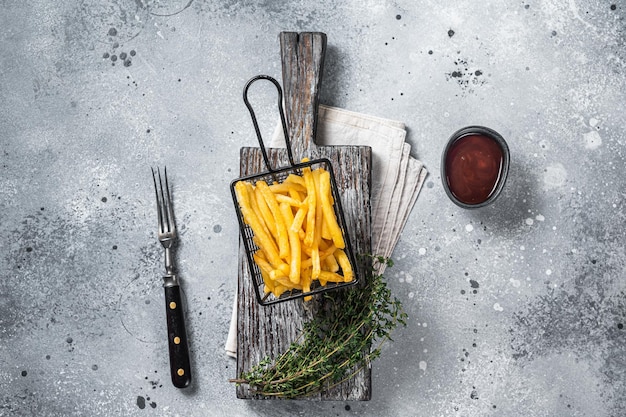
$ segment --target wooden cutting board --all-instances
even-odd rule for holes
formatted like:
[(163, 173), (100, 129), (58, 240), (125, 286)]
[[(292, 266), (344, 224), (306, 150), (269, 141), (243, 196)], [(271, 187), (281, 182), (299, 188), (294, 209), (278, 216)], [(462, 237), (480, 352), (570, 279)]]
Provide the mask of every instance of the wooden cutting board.
[[(326, 35), (318, 32), (297, 33), (293, 32), (281, 32), (280, 37), (285, 113), (295, 162), (299, 162), (302, 157), (317, 158), (328, 158), (332, 163), (346, 221), (355, 254), (371, 254), (371, 227), (370, 204), (371, 172), (371, 148), (364, 146), (338, 146), (316, 147), (315, 140), (318, 105), (326, 46)], [(243, 243), (240, 242), (238, 272), (237, 341), (238, 346), (236, 368), (237, 376), (253, 367), (267, 356), (276, 357), (285, 351), (298, 336), (303, 323), (310, 319), (322, 305), (321, 297), (306, 303), (299, 299), (262, 307), (257, 301), (249, 271)], [(369, 400), (371, 396), (371, 370), (368, 366), (343, 384), (308, 399), (321, 400)], [(260, 148), (246, 147), (240, 150), (240, 176), (249, 175), (267, 171)], [(273, 167), (289, 166), (286, 150), (269, 148), (268, 156)], [(236, 387), (237, 397), (242, 399), (263, 398), (253, 394), (246, 384)], [(358, 265), (362, 277), (367, 264)], [(358, 290), (357, 286), (348, 290)]]

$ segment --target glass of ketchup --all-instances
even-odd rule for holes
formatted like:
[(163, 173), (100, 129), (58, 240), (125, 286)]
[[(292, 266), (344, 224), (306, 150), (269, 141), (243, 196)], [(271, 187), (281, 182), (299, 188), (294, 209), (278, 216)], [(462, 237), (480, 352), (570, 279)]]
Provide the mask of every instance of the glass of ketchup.
[(509, 149), (505, 141), (500, 134), (493, 130), (482, 126), (469, 126), (459, 130), (451, 136), (443, 153), (441, 165), (441, 176), (445, 191), (453, 202), (463, 208), (476, 208), (485, 206), (493, 202), (499, 195), (504, 186), (508, 172), (510, 160)]

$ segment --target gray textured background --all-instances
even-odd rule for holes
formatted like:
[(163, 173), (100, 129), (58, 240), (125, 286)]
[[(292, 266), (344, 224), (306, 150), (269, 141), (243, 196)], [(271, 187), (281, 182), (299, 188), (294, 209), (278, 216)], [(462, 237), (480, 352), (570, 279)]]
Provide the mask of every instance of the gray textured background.
[[(626, 405), (625, 204), (626, 6), (621, 0), (441, 1), (322, 0), (313, 2), (146, 0), (21, 1), (0, 0), (0, 260), (0, 416), (49, 416), (364, 415), (377, 416), (623, 416)], [(413, 154), (431, 171), (395, 253), (396, 265), (386, 273), (391, 289), (404, 303), (409, 319), (373, 366), (373, 400), (362, 403), (260, 402), (237, 400), (228, 379), (234, 376), (234, 363), (223, 351), (236, 283), (237, 226), (227, 184), (238, 175), (238, 148), (255, 145), (255, 137), (240, 94), (247, 79), (262, 72), (280, 78), (279, 31), (324, 31), (329, 41), (321, 102), (406, 122)], [(178, 260), (186, 294), (195, 383), (187, 392), (174, 389), (169, 381), (161, 282), (162, 252), (155, 239), (155, 214), (149, 167), (167, 163), (173, 184), (181, 238)], [(439, 177), (440, 155), (448, 136), (461, 126), (479, 123), (498, 130), (509, 142), (513, 160), (505, 194), (492, 207), (466, 212), (447, 200)], [(275, 120), (273, 91), (258, 90), (260, 119), (269, 136)]]

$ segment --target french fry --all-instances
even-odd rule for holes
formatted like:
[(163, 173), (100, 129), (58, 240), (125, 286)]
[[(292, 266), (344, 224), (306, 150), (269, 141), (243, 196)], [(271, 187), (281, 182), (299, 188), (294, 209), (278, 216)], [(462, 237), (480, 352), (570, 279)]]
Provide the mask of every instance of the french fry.
[[(269, 258), (263, 248), (263, 244), (262, 244), (258, 235), (252, 235), (252, 240), (254, 243), (258, 248), (259, 249), (255, 251), (256, 254), (260, 254), (264, 260), (268, 260)], [(274, 243), (272, 239), (271, 241), (270, 241), (276, 252), (277, 254), (277, 248)]]
[[(302, 271), (301, 275), (301, 279), (302, 291), (306, 293), (311, 291), (311, 270), (312, 269), (308, 268)], [(313, 297), (309, 296), (305, 296), (303, 300), (308, 301)]]
[(261, 271), (267, 273), (269, 278), (269, 275), (274, 269), (270, 263), (264, 259), (263, 258), (261, 254), (261, 251), (257, 251), (254, 255), (253, 253), (253, 258), (255, 262), (259, 267)]
[(321, 271), (321, 268), (320, 255), (318, 247), (317, 246), (312, 249), (311, 260), (312, 265), (311, 274), (311, 279), (313, 280), (318, 279)]
[(279, 183), (281, 184), (276, 183), (278, 184), (273, 184), (269, 186), (270, 190), (274, 193), (289, 193), (289, 189), (293, 188), (298, 191), (304, 193), (306, 192), (306, 188), (302, 185), (294, 183)]
[[(316, 225), (319, 229), (320, 233), (320, 237), (325, 240), (332, 240), (332, 236), (329, 229), (326, 221), (323, 220), (324, 212), (322, 208), (322, 202), (320, 188), (320, 178), (321, 174), (324, 170), (320, 168), (320, 169), (315, 170), (315, 174), (314, 178), (316, 182), (316, 192), (320, 197), (318, 200), (319, 204), (318, 205), (318, 210), (321, 211), (320, 222)], [(318, 244), (322, 244), (321, 240)]]
[(269, 277), (273, 280), (275, 281), (286, 277), (288, 278), (288, 274), (286, 274), (282, 271), (279, 269), (272, 269), (269, 273)]
[(284, 286), (287, 290), (291, 291), (294, 290), (298, 290), (302, 291), (303, 289), (302, 285), (300, 284), (296, 284), (292, 283), (288, 277), (280, 277), (275, 281), (276, 285)]
[[(290, 226), (290, 230), (293, 232), (298, 232), (301, 230), (302, 226), (303, 223), (308, 211), (308, 205), (304, 204), (300, 207), (299, 207), (294, 217), (294, 219)], [(308, 196), (307, 199), (309, 198)]]
[[(301, 242), (297, 231), (295, 232), (289, 227), (288, 234), (288, 239), (290, 247), (290, 265), (289, 278), (292, 283), (297, 284), (300, 282), (301, 266)], [(293, 224), (293, 215), (291, 211), (291, 207), (286, 203), (281, 203), (280, 208), (285, 224)]]
[[(321, 205), (321, 198), (316, 198), (315, 227), (313, 243), (311, 250), (312, 268), (312, 280), (318, 280), (321, 269), (321, 260), (322, 258), (319, 251), (322, 238), (323, 212)], [(312, 174), (315, 193), (318, 197), (320, 194), (320, 190), (319, 186), (320, 178), (321, 168), (315, 169)], [(325, 280), (322, 285), (325, 285)]]
[(262, 277), (263, 277), (265, 285), (273, 292), (273, 288), (277, 285), (281, 285), (289, 289), (293, 289), (294, 285), (290, 281), (288, 277), (289, 269), (286, 264), (281, 265), (281, 267), (277, 269), (273, 269), (271, 265), (260, 256), (258, 252), (253, 255), (254, 260), (260, 268)]
[(257, 203), (257, 207), (259, 211), (258, 217), (263, 217), (264, 221), (272, 236), (277, 237), (277, 233), (276, 226), (273, 220), (273, 216), (270, 210), (264, 197), (259, 189), (255, 187), (255, 199)]
[(305, 200), (303, 196), (306, 192), (306, 188), (304, 184), (304, 178), (294, 174), (290, 174), (285, 180), (280, 187), (276, 184), (272, 184), (272, 192), (277, 195), (282, 195), (287, 196), (287, 195), (295, 200), (301, 202)]
[(286, 286), (282, 285), (276, 285), (273, 292), (274, 296), (278, 298), (286, 291), (289, 289)]
[(340, 283), (345, 281), (344, 277), (334, 272), (325, 271), (321, 271), (320, 275), (320, 279), (324, 279), (325, 281), (330, 282)]
[(264, 287), (263, 289), (265, 294), (269, 293), (270, 292), (274, 292), (275, 287), (275, 283), (274, 282), (264, 270), (261, 270), (261, 275), (263, 279), (264, 283)]
[(329, 232), (336, 247), (341, 249), (345, 248), (345, 243), (343, 238), (343, 234), (340, 229), (332, 206), (332, 200), (330, 178), (330, 174), (327, 170), (320, 173), (320, 195), (322, 202), (322, 208), (324, 215), (324, 220), (329, 230)]
[(280, 257), (285, 260), (289, 258), (290, 254), (290, 247), (288, 234), (286, 225), (277, 201), (274, 194), (270, 190), (269, 186), (263, 181), (258, 181), (256, 184), (257, 189), (259, 189), (265, 200), (273, 216), (276, 227), (279, 253)]
[(295, 174), (289, 174), (287, 178), (284, 181), (284, 183), (292, 183), (300, 185), (303, 187), (307, 187), (305, 185), (304, 179), (302, 177)]
[(305, 246), (312, 246), (315, 235), (315, 224), (316, 202), (316, 193), (313, 175), (310, 168), (303, 168), (303, 175), (307, 192), (307, 203), (308, 209), (306, 219), (306, 226), (305, 230), (306, 234), (303, 242)]
[(268, 242), (265, 243), (261, 242), (258, 236), (254, 235), (252, 239), (259, 249), (254, 253), (260, 256), (265, 260), (271, 263), (273, 268), (278, 268), (282, 270), (288, 270), (288, 265), (279, 257), (275, 260), (280, 263), (276, 263), (272, 264), (269, 260), (271, 258), (267, 254), (266, 248), (270, 249), (274, 253), (278, 256), (278, 250), (276, 245), (274, 241), (270, 238)]
[(288, 265), (284, 263), (278, 267), (278, 271), (280, 271), (284, 276), (288, 277), (290, 269), (289, 265)]
[(334, 254), (334, 255), (342, 270), (345, 282), (349, 282), (353, 280), (353, 271), (351, 265), (347, 256), (345, 252), (341, 249), (337, 249)]
[(334, 254), (331, 254), (324, 259), (324, 263), (326, 267), (326, 270), (331, 272), (335, 272), (339, 271), (340, 267), (338, 263)]
[(297, 201), (304, 202), (305, 198), (303, 198), (303, 193), (300, 192), (294, 188), (290, 188), (288, 193), (290, 197)]
[(323, 218), (322, 222), (321, 231), (321, 235), (323, 239), (327, 240), (332, 241), (332, 236), (330, 232), (330, 227), (329, 229), (328, 224)]
[(281, 270), (272, 270), (268, 277), (273, 281), (274, 285), (280, 285), (285, 287), (289, 290), (298, 289), (302, 289), (301, 285), (292, 283), (289, 278), (288, 274), (284, 274)]
[(293, 197), (280, 194), (276, 194), (275, 197), (278, 203), (283, 203), (283, 202), (288, 204), (291, 206), (298, 208), (302, 207), (303, 203), (302, 201), (297, 198), (293, 198)]
[[(336, 249), (335, 247), (331, 245), (330, 247), (319, 252), (320, 260), (320, 264), (321, 262), (327, 260), (325, 259), (331, 258), (334, 260), (333, 252), (337, 250)], [(312, 256), (311, 257), (305, 260), (302, 260), (302, 268), (307, 268), (312, 267)], [(307, 253), (307, 250), (305, 249), (304, 253)], [(337, 269), (334, 272), (339, 269), (337, 265)], [(311, 255), (312, 255), (312, 251), (311, 250)]]
[[(260, 209), (258, 206), (257, 201), (255, 197), (255, 188), (250, 182), (245, 182), (246, 187), (248, 194), (248, 200), (250, 204), (250, 208), (256, 213), (260, 213)], [(267, 235), (271, 233), (266, 223), (265, 219), (261, 216), (257, 214), (257, 216)]]

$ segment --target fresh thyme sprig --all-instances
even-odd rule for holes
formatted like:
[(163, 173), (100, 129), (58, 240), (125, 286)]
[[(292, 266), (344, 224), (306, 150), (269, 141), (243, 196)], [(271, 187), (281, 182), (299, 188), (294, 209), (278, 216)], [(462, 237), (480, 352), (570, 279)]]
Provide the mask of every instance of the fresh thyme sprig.
[(399, 300), (393, 297), (382, 276), (376, 272), (381, 264), (392, 267), (393, 263), (389, 258), (371, 256), (371, 271), (367, 274), (364, 285), (356, 289), (326, 293), (323, 308), (309, 321), (304, 324), (301, 336), (289, 346), (286, 352), (274, 360), (266, 358), (247, 372), (230, 382), (249, 385), (254, 393), (263, 396), (281, 398), (292, 398), (312, 395), (331, 388), (351, 378), (380, 355), (382, 344), (387, 340), (391, 340), (391, 333), (399, 324), (406, 325), (406, 315)]

